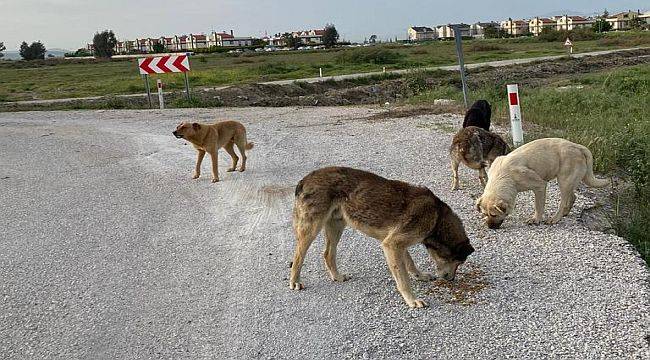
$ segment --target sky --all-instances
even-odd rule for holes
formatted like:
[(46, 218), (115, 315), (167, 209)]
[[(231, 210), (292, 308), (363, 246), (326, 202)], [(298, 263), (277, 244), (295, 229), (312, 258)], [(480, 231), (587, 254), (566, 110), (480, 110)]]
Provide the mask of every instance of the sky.
[(209, 0), (185, 1), (155, 0), (0, 0), (0, 39), (10, 51), (17, 49), (22, 41), (30, 42), (40, 40), (49, 48), (77, 49), (90, 42), (94, 33), (106, 29), (112, 29), (119, 39), (133, 39), (137, 37), (159, 37), (165, 35), (196, 33), (207, 33), (213, 30), (221, 31), (233, 29), (237, 36), (261, 36), (265, 34), (322, 27), (327, 23), (334, 23), (343, 39), (360, 42), (374, 33), (381, 39), (406, 38), (406, 30), (410, 25), (429, 26), (456, 22), (497, 21), (509, 18), (528, 18), (538, 16), (560, 15), (568, 11), (582, 15), (601, 13), (606, 7), (611, 13), (620, 10), (647, 10), (650, 4), (649, 0), (549, 0), (537, 1), (465, 0), (461, 1), (369, 0), (324, 0), (319, 1), (303, 0), (299, 1), (259, 0)]

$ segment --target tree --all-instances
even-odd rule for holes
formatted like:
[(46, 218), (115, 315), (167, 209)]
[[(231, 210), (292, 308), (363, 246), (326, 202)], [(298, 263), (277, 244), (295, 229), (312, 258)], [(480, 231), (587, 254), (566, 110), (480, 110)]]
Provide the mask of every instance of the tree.
[(286, 46), (290, 48), (297, 49), (301, 44), (300, 38), (296, 37), (295, 37), (290, 33), (287, 32), (282, 35), (285, 45)]
[(605, 18), (600, 18), (595, 21), (595, 22), (592, 27), (594, 31), (599, 33), (611, 31), (613, 27), (612, 24), (606, 21)]
[(5, 47), (3, 42), (0, 42), (0, 58), (1, 58), (5, 55), (1, 52), (7, 49), (5, 48), (7, 47)]
[(640, 18), (638, 17), (634, 17), (636, 18), (632, 18), (629, 22), (629, 25), (630, 29), (635, 30), (642, 30), (646, 27), (647, 23)]
[(491, 26), (486, 26), (484, 29), (484, 37), (487, 38), (503, 38), (508, 37), (508, 33), (505, 29), (497, 28), (496, 26), (490, 25)]
[(116, 37), (112, 30), (104, 30), (104, 31), (96, 33), (93, 38), (94, 54), (97, 57), (105, 58), (109, 58), (113, 55), (115, 51), (114, 49), (117, 43)]
[(154, 44), (153, 44), (152, 48), (154, 53), (161, 53), (165, 51), (165, 48), (163, 44), (159, 42)]
[(334, 47), (337, 43), (339, 38), (339, 36), (338, 32), (333, 24), (326, 24), (324, 31), (324, 33), (322, 39), (323, 44), (328, 48)]
[(21, 57), (25, 60), (45, 59), (46, 49), (45, 47), (40, 41), (34, 42), (30, 45), (23, 41), (20, 47), (20, 52)]

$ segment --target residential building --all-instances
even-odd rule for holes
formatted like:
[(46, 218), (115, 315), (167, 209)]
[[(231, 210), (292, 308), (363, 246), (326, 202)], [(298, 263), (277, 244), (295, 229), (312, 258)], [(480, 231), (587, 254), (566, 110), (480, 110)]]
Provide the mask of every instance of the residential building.
[(507, 20), (501, 22), (501, 28), (506, 31), (509, 35), (516, 36), (520, 36), (525, 35), (529, 33), (529, 23), (524, 20), (512, 20), (512, 17)]
[(176, 51), (176, 50), (174, 46), (174, 38), (172, 37), (166, 37), (164, 36), (160, 38), (159, 41), (167, 51)]
[(456, 25), (460, 27), (461, 35), (463, 37), (469, 37), (471, 33), (469, 25), (461, 23), (459, 24), (450, 24), (438, 26), (436, 29), (438, 38), (445, 39), (450, 39), (455, 37), (455, 34), (453, 28)]
[(638, 17), (642, 20), (647, 24), (650, 24), (650, 11), (644, 13), (639, 15)]
[(286, 46), (285, 45), (285, 41), (282, 35), (282, 34), (278, 33), (271, 36), (266, 36), (261, 39), (266, 42), (269, 46), (280, 47)]
[(175, 51), (184, 51), (189, 50), (189, 37), (185, 35), (181, 35), (181, 36), (176, 35), (173, 37), (172, 44), (172, 50)]
[(189, 38), (188, 48), (191, 50), (203, 48), (207, 48), (207, 36), (204, 34), (191, 34), (190, 33)]
[(549, 18), (543, 18), (537, 17), (529, 20), (529, 31), (535, 36), (539, 36), (544, 29), (551, 29), (555, 30), (557, 26), (557, 20)]
[(293, 32), (291, 36), (300, 38), (302, 44), (317, 45), (322, 44), (322, 38), (325, 32), (325, 29), (317, 29), (313, 30), (309, 30), (296, 32)]
[(476, 23), (475, 23), (470, 26), (469, 35), (470, 36), (478, 38), (482, 38), (484, 37), (485, 29), (489, 27), (493, 27), (498, 29), (500, 26), (500, 24), (495, 22), (478, 22)]
[(437, 38), (437, 31), (429, 27), (423, 26), (410, 26), (408, 29), (408, 37), (410, 41), (422, 41), (433, 40)]
[(640, 11), (629, 11), (625, 12), (618, 13), (610, 16), (605, 20), (612, 25), (612, 30), (626, 30), (630, 29), (630, 21), (640, 16)]
[(235, 37), (231, 29), (230, 33), (222, 32), (218, 33), (213, 31), (208, 37), (208, 46), (239, 47), (252, 46), (253, 41), (252, 37)]
[(579, 16), (572, 16), (564, 15), (557, 19), (556, 29), (559, 31), (565, 30), (570, 31), (579, 28), (591, 27), (595, 22), (595, 20), (586, 18)]

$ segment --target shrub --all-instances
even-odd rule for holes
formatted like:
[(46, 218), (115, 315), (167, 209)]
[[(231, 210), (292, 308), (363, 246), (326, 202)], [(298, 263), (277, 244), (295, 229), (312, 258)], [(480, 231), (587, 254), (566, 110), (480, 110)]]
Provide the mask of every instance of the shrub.
[(562, 30), (560, 31), (548, 28), (544, 28), (540, 34), (537, 38), (538, 41), (547, 42), (563, 42), (568, 38), (574, 41), (579, 41), (594, 40), (599, 39), (601, 35), (588, 28), (580, 28), (568, 31), (566, 30)]
[(359, 65), (366, 64), (394, 64), (399, 62), (403, 57), (403, 55), (395, 51), (379, 48), (367, 48), (363, 49), (356, 49), (344, 52), (343, 52), (336, 57), (336, 61), (341, 64), (355, 64)]

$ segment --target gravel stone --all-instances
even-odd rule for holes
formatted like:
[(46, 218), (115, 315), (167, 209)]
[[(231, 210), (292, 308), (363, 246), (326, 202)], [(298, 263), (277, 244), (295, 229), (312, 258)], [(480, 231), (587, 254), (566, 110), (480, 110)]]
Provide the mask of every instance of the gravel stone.
[[(466, 358), (471, 359), (536, 358), (650, 358), (648, 327), (650, 319), (648, 268), (624, 238), (585, 229), (579, 218), (581, 211), (595, 203), (581, 187), (572, 213), (556, 226), (528, 226), (523, 222), (532, 212), (533, 194), (519, 194), (516, 211), (497, 232), (483, 226), (473, 204), (481, 192), (476, 172), (461, 168), (461, 191), (452, 192), (448, 145), (462, 117), (454, 115), (430, 115), (379, 121), (365, 119), (385, 109), (360, 107), (311, 108), (180, 109), (140, 111), (89, 111), (0, 113), (0, 290), (0, 354), (7, 359), (40, 358), (228, 358), (301, 359)], [(454, 209), (463, 220), (476, 251), (459, 270), (459, 277), (476, 270), (486, 285), (467, 306), (431, 291), (433, 284), (413, 281), (415, 290), (431, 307), (410, 311), (398, 294), (377, 241), (347, 229), (339, 246), (339, 269), (353, 278), (345, 284), (329, 281), (322, 260), (323, 240), (320, 234), (307, 255), (303, 276), (305, 291), (289, 291), (287, 280), (294, 242), (291, 226), (292, 188), (308, 172), (327, 165), (345, 165), (369, 170), (384, 176), (427, 186)], [(227, 117), (244, 122), (254, 144), (245, 173), (227, 173), (228, 155), (220, 150), (221, 183), (210, 184), (208, 158), (200, 180), (190, 180), (195, 154), (193, 148), (170, 134), (180, 120), (206, 121)], [(434, 270), (422, 248), (413, 248), (413, 258), (424, 271)], [(555, 211), (560, 198), (556, 183), (550, 184), (546, 212)]]

